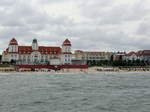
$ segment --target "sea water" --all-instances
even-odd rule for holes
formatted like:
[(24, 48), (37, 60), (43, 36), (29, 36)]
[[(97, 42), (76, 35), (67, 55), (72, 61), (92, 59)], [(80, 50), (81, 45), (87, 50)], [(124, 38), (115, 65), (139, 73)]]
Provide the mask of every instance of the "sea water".
[(111, 73), (104, 73), (63, 73), (65, 74), (45, 73), (0, 73), (0, 112), (150, 112), (150, 73), (122, 73)]

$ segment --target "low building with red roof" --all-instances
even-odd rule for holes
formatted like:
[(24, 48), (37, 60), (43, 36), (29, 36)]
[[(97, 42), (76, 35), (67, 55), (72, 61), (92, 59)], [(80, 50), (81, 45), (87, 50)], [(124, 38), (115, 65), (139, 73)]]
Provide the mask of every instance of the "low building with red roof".
[(124, 56), (124, 60), (129, 61), (127, 60), (133, 61), (139, 59), (138, 54), (137, 52), (132, 51), (128, 53)]
[(142, 51), (138, 51), (138, 53), (141, 58), (141, 60), (150, 62), (150, 50), (144, 50)]
[(141, 60), (145, 61), (149, 61), (150, 63), (150, 50), (141, 50), (136, 52), (132, 51), (128, 53), (124, 56), (124, 60), (128, 60), (126, 61), (130, 60), (131, 61), (139, 60), (143, 61)]

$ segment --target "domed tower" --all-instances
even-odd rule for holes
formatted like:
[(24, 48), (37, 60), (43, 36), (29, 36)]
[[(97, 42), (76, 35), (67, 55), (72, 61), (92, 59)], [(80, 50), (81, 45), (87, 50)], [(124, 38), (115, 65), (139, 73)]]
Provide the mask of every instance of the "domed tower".
[(12, 38), (9, 44), (9, 50), (8, 48), (9, 53), (17, 53), (18, 51), (18, 43), (16, 39), (14, 38)]
[(10, 63), (13, 59), (13, 61), (17, 61), (19, 59), (18, 48), (18, 43), (16, 39), (14, 38), (12, 38), (9, 44), (8, 51), (9, 55), (9, 59)]
[(37, 49), (38, 51), (38, 44), (37, 39), (33, 39), (32, 46), (32, 50), (36, 51)]
[(71, 42), (67, 39), (63, 42), (62, 47), (62, 57), (61, 61), (62, 59), (62, 64), (72, 64), (72, 59), (71, 46)]

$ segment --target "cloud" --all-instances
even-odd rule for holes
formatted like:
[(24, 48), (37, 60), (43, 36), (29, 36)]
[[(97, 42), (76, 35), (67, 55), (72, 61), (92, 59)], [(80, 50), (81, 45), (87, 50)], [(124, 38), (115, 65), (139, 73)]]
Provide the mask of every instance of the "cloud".
[(56, 45), (60, 46), (65, 38), (70, 38), (73, 45), (73, 49), (94, 50), (118, 51), (119, 50), (124, 51), (145, 49), (149, 49), (150, 41), (149, 37), (150, 35), (149, 31), (150, 27), (149, 21), (150, 15), (149, 13), (150, 9), (148, 4), (150, 3), (149, 0), (128, 0), (124, 1), (116, 0), (58, 0), (29, 0), (31, 1), (23, 0), (1, 0), (0, 3), (0, 39), (1, 47), (0, 45), (1, 53), (8, 45), (8, 43), (12, 37), (16, 37), (20, 44), (30, 45), (33, 38), (37, 38), (39, 40), (39, 44), (43, 45), (56, 46)]

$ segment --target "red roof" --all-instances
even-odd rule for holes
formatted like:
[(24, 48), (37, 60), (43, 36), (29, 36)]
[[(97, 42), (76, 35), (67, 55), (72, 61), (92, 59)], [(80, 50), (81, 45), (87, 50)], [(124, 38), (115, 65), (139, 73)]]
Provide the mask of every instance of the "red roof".
[(143, 50), (143, 55), (150, 55), (150, 50)]
[[(39, 50), (36, 51), (38, 51), (42, 54), (57, 54), (55, 55), (61, 54), (61, 48), (59, 47), (51, 47), (39, 46)], [(18, 52), (14, 52), (12, 53), (26, 54), (31, 54), (33, 52), (32, 47), (33, 46), (18, 46)], [(8, 52), (8, 48), (7, 47), (6, 51), (2, 52), (5, 54), (7, 54)], [(9, 54), (10, 53), (12, 52), (9, 52)]]
[(30, 46), (18, 46), (18, 50), (19, 54), (31, 54), (32, 52), (32, 47)]
[(6, 56), (8, 53), (7, 51), (3, 51), (3, 52)]
[(128, 54), (125, 55), (127, 56), (138, 55), (138, 53), (131, 51), (133, 52), (129, 52)]
[(133, 51), (128, 53), (127, 55), (126, 53), (126, 56), (130, 56), (134, 55), (139, 56), (146, 55), (150, 55), (150, 50), (140, 50), (142, 51), (134, 52)]
[(3, 52), (6, 56), (8, 53), (8, 47), (5, 52), (4, 50)]
[[(42, 54), (58, 54), (56, 55), (61, 54), (61, 48), (59, 47), (47, 47), (41, 46), (40, 45), (39, 50), (36, 51), (38, 51)], [(31, 46), (18, 46), (18, 52), (12, 52), (13, 53), (26, 54), (31, 54), (33, 51)], [(6, 51), (3, 52), (4, 54), (11, 53), (11, 52), (8, 52), (8, 48), (7, 47)]]
[(42, 54), (61, 54), (61, 48), (59, 47), (48, 47), (40, 46), (39, 48), (39, 52)]
[(63, 45), (71, 46), (71, 42), (67, 39), (63, 42)]
[(137, 54), (137, 56), (142, 56), (143, 55), (142, 51), (138, 51)]
[(144, 51), (133, 52), (133, 51), (128, 53), (128, 54), (125, 55), (127, 56), (136, 55), (136, 56), (149, 55), (150, 55), (150, 50), (142, 50)]
[(16, 39), (14, 38), (13, 37), (9, 44), (10, 45), (18, 45), (18, 43)]
[[(51, 47), (39, 46), (39, 50), (38, 51), (42, 54), (61, 54), (61, 48), (59, 47)], [(33, 51), (31, 46), (19, 46), (19, 54), (31, 54)]]

